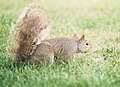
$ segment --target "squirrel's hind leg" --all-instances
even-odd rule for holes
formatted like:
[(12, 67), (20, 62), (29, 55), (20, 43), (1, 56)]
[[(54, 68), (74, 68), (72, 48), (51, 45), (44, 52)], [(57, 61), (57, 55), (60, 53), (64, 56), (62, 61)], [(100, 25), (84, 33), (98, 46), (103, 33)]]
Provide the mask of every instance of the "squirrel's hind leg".
[(54, 51), (52, 47), (52, 46), (47, 43), (45, 43), (41, 42), (43, 43), (39, 44), (33, 54), (29, 60), (30, 63), (36, 65), (41, 65), (39, 66), (44, 65), (52, 64), (54, 61)]

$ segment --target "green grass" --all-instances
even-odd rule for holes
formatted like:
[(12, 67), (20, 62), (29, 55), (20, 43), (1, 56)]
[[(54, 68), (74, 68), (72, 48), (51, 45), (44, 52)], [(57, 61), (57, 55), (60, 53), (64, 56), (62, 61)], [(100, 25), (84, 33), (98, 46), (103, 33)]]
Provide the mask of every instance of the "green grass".
[[(0, 87), (119, 87), (120, 85), (120, 5), (120, 0), (38, 0), (34, 1), (26, 0), (1, 0), (0, 3)], [(78, 32), (80, 35), (85, 34), (87, 39), (91, 42), (92, 46), (92, 51), (87, 54), (79, 54), (75, 55), (75, 59), (74, 59), (67, 64), (55, 63), (52, 65), (45, 66), (41, 67), (36, 67), (29, 65), (22, 66), (22, 64), (19, 68), (17, 67), (13, 67), (13, 59), (9, 54), (6, 49), (11, 42), (9, 39), (9, 33), (11, 29), (11, 24), (15, 23), (18, 16), (25, 6), (26, 6), (31, 3), (35, 3), (36, 5), (40, 5), (41, 9), (45, 10), (48, 16), (48, 18), (52, 25), (52, 30), (50, 36), (51, 37), (55, 37), (64, 35), (68, 36), (72, 36), (73, 32)]]

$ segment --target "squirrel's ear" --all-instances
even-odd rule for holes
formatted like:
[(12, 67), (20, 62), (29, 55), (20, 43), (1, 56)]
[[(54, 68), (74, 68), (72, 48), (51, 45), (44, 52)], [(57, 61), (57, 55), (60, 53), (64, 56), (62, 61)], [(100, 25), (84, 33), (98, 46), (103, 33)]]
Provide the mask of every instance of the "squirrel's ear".
[(73, 37), (74, 40), (78, 40), (79, 38), (78, 34), (76, 33), (74, 33), (72, 37)]
[(84, 40), (85, 36), (86, 35), (82, 35), (82, 38), (81, 36), (80, 41)]

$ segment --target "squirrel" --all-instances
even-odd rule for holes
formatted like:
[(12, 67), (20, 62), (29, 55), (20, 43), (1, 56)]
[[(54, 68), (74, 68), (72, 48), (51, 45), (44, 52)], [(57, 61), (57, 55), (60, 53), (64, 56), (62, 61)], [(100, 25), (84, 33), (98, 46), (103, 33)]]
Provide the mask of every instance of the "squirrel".
[(37, 65), (48, 64), (48, 62), (53, 63), (55, 57), (60, 58), (63, 62), (67, 62), (72, 58), (75, 53), (85, 53), (89, 51), (91, 47), (90, 45), (89, 45), (87, 40), (85, 40), (85, 36), (83, 34), (81, 38), (76, 34), (75, 34), (71, 37), (58, 37), (50, 39), (46, 39), (47, 36), (50, 31), (50, 29), (46, 14), (37, 8), (35, 7), (27, 7), (24, 11), (20, 16), (14, 28), (13, 34), (13, 38), (17, 44), (17, 47), (15, 47), (13, 52), (14, 54), (14, 64), (16, 64), (20, 62), (31, 63), (29, 64)]

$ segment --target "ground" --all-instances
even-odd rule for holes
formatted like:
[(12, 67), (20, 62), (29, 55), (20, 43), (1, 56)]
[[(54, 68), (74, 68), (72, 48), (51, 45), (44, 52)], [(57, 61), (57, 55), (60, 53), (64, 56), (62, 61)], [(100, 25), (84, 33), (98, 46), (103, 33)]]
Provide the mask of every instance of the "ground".
[[(0, 3), (0, 86), (3, 87), (119, 87), (120, 85), (120, 5), (120, 0), (34, 0), (36, 1), (28, 0), (1, 0)], [(84, 34), (91, 44), (92, 46), (92, 51), (86, 54), (76, 54), (74, 59), (67, 64), (62, 64), (58, 62), (55, 62), (54, 64), (46, 66), (40, 67), (36, 67), (29, 65), (22, 66), (18, 67), (13, 67), (13, 57), (8, 53), (7, 49), (11, 42), (9, 36), (11, 30), (11, 26), (16, 22), (18, 16), (23, 9), (23, 8), (27, 6), (32, 3), (33, 3), (40, 6), (40, 8), (46, 12), (50, 23), (52, 25), (52, 29), (51, 33), (49, 37), (56, 37), (65, 35), (66, 36), (72, 36), (73, 33), (76, 32), (80, 35)]]

